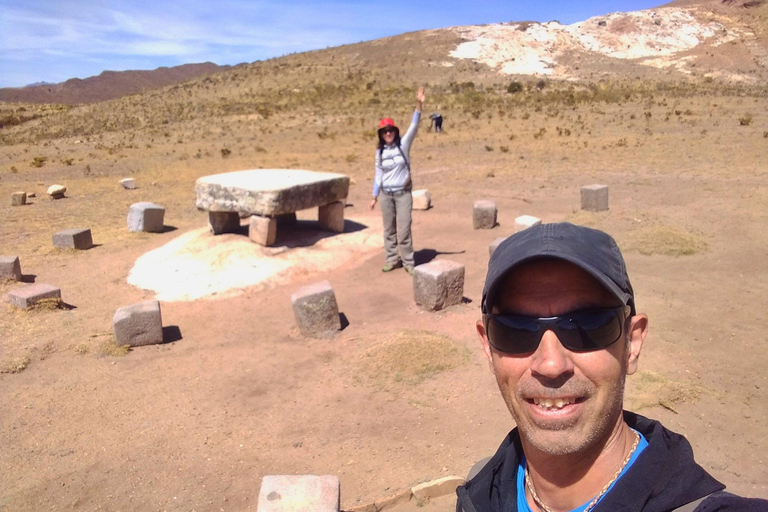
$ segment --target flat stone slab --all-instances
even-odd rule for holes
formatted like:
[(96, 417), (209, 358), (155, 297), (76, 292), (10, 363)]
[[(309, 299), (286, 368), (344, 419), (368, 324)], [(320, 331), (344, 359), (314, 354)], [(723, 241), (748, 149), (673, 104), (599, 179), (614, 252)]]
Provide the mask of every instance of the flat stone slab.
[(113, 324), (115, 340), (118, 345), (140, 346), (163, 343), (161, 308), (158, 300), (150, 300), (144, 302), (122, 307), (117, 310), (113, 318)]
[(0, 256), (0, 282), (7, 280), (11, 280), (20, 281), (22, 277), (19, 256)]
[(55, 247), (66, 249), (86, 250), (91, 248), (93, 245), (91, 230), (88, 228), (63, 230), (53, 234), (52, 240)]
[(457, 487), (464, 485), (466, 479), (456, 476), (448, 476), (414, 486), (411, 490), (415, 498), (425, 500), (455, 493)]
[(540, 224), (542, 223), (541, 219), (534, 216), (528, 215), (523, 215), (515, 218), (515, 232), (518, 232)]
[(119, 183), (123, 189), (130, 190), (136, 189), (136, 182), (134, 178), (124, 178), (119, 181)]
[(197, 208), (204, 211), (227, 212), (240, 212), (265, 216), (272, 216), (290, 213), (343, 200), (347, 197), (349, 188), (349, 177), (342, 174), (289, 169), (258, 169), (231, 172), (206, 176), (197, 180), (195, 187)]
[(47, 284), (37, 283), (31, 285), (10, 290), (8, 294), (8, 298), (11, 304), (22, 309), (30, 309), (43, 299), (61, 299), (61, 292), (60, 288)]
[(339, 512), (340, 504), (340, 484), (338, 476), (332, 475), (267, 475), (262, 480), (258, 501), (257, 512)]

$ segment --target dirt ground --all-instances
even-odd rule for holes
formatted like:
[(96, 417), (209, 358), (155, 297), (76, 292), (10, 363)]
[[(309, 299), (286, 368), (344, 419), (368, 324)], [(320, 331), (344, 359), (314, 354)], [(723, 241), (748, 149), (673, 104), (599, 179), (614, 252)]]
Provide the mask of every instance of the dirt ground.
[[(261, 478), (268, 474), (338, 474), (342, 483), (342, 508), (370, 502), (432, 478), (466, 474), (475, 461), (492, 453), (513, 425), (486, 364), (474, 330), (491, 241), (512, 233), (515, 217), (528, 213), (549, 222), (567, 220), (598, 227), (614, 235), (624, 251), (640, 310), (650, 315), (650, 333), (643, 348), (639, 373), (628, 379), (626, 407), (659, 420), (691, 441), (698, 461), (733, 492), (768, 498), (768, 337), (763, 327), (768, 321), (768, 171), (766, 167), (768, 99), (735, 97), (657, 98), (652, 102), (578, 106), (556, 112), (524, 110), (475, 119), (446, 116), (445, 133), (437, 135), (422, 128), (412, 151), (415, 187), (431, 190), (434, 208), (414, 213), (413, 231), (418, 263), (447, 258), (466, 265), (465, 303), (437, 313), (424, 312), (414, 304), (411, 278), (403, 271), (381, 273), (382, 245), (371, 245), (336, 265), (306, 270), (226, 296), (162, 302), (163, 322), (171, 342), (135, 349), (122, 356), (110, 343), (114, 309), (155, 296), (126, 282), (137, 258), (205, 225), (205, 214), (194, 209), (194, 180), (204, 174), (257, 167), (293, 167), (349, 173), (353, 179), (346, 215), (362, 233), (380, 234), (380, 212), (367, 210), (372, 174), (372, 141), (360, 137), (361, 128), (341, 129), (330, 150), (317, 130), (285, 121), (283, 129), (255, 134), (246, 120), (233, 133), (161, 143), (137, 140), (132, 148), (107, 153), (111, 136), (86, 142), (68, 138), (44, 144), (0, 146), (0, 254), (19, 254), (26, 281), (59, 285), (69, 309), (22, 312), (10, 308), (5, 293), (17, 284), (0, 284), (0, 510), (255, 510)], [(296, 329), (289, 297), (299, 286), (329, 279), (348, 325), (331, 339), (305, 340)], [(128, 234), (124, 228), (128, 205), (145, 199), (165, 205), (168, 230), (160, 234)], [(54, 250), (49, 242), (52, 232), (73, 227), (91, 227), (97, 247), (81, 252)], [(610, 185), (610, 211), (594, 214), (579, 211), (579, 187), (593, 182)], [(499, 207), (499, 226), (492, 230), (472, 230), (472, 201), (493, 198)], [(14, 190), (37, 191), (31, 205), (11, 209), (7, 201)], [(301, 212), (300, 230), (282, 235), (284, 244), (313, 230), (312, 212)], [(44, 189), (58, 181), (68, 186), (68, 198), (56, 201), (45, 198)], [(45, 167), (6, 171), (39, 154), (50, 158)], [(453, 499), (443, 497), (418, 510), (453, 510)], [(228, 159), (218, 156), (223, 141), (243, 136)], [(116, 182), (129, 174), (138, 179), (138, 190), (122, 191)], [(411, 352), (407, 340), (438, 339)], [(75, 155), (75, 165), (59, 165), (61, 154)], [(425, 367), (420, 361), (450, 362)], [(395, 510), (417, 510), (413, 503)]]

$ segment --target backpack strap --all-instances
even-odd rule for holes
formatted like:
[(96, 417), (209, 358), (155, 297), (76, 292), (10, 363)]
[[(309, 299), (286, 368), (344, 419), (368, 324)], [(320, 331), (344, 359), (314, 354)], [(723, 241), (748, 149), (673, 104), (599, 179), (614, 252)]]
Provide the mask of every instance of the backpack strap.
[(466, 490), (464, 486), (457, 487), (457, 497), (458, 495), (456, 511), (459, 512), (477, 512), (473, 504), (470, 499)]
[(670, 512), (692, 512), (704, 501), (711, 496), (722, 493), (722, 491), (716, 491), (694, 501), (688, 503), (680, 507), (674, 509)]

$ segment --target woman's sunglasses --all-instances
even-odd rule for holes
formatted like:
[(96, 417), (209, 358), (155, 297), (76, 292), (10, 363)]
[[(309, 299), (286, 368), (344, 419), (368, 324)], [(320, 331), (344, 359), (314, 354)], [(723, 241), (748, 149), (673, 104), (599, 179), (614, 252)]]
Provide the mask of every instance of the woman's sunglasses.
[(393, 128), (385, 128), (380, 131), (383, 133), (394, 133), (395, 131), (395, 129)]
[(598, 350), (609, 346), (620, 338), (624, 321), (631, 311), (630, 306), (619, 306), (619, 307), (570, 313), (562, 316), (539, 318), (513, 315), (493, 314), (483, 314), (482, 318), (490, 345), (498, 351), (510, 354), (522, 354), (534, 352), (537, 348), (545, 331), (552, 330), (557, 336), (562, 345), (569, 350), (578, 352)]

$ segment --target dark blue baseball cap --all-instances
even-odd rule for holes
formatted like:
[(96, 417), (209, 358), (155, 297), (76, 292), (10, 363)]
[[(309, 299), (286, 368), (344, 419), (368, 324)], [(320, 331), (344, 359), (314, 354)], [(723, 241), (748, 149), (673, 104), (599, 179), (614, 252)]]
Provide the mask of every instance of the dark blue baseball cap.
[(554, 258), (572, 263), (592, 276), (625, 305), (631, 306), (631, 315), (636, 314), (633, 290), (626, 269), (625, 263), (617, 244), (611, 236), (602, 231), (569, 223), (550, 223), (537, 225), (514, 234), (501, 242), (491, 256), (483, 292), (481, 308), (483, 313), (491, 313), (500, 286), (507, 273), (523, 263), (546, 258)]

